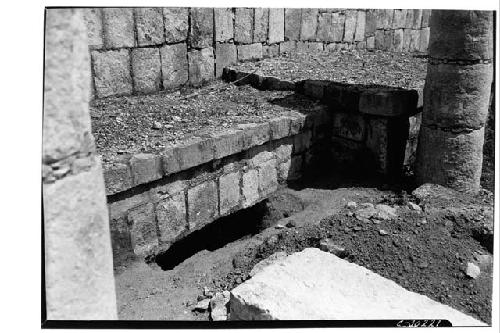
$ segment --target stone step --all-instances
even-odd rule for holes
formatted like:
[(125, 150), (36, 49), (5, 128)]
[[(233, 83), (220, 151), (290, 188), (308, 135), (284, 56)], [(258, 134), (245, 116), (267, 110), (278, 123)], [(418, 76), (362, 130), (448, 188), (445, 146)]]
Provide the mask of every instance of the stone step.
[(395, 283), (365, 268), (341, 259), (334, 255), (315, 248), (308, 248), (269, 265), (247, 281), (231, 291), (230, 304), (230, 320), (388, 320), (417, 319), (438, 319), (449, 320), (453, 326), (487, 326), (486, 324), (443, 304), (436, 302), (425, 296), (407, 290)]

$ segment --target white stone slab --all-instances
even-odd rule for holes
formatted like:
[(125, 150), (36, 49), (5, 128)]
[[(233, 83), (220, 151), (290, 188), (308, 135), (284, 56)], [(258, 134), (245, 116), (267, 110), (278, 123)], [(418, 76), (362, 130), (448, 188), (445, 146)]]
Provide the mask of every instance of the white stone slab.
[(252, 278), (231, 291), (230, 306), (230, 320), (365, 320), (388, 319), (447, 319), (455, 326), (488, 326), (483, 323), (450, 307), (434, 301), (427, 297), (407, 290), (390, 280), (362, 267), (315, 248), (308, 248), (300, 252), (293, 254), (266, 267)]

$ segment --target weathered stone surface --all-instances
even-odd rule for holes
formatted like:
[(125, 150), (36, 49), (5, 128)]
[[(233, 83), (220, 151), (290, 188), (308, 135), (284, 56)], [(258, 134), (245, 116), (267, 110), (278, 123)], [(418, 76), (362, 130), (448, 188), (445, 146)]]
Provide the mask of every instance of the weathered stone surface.
[(435, 125), (442, 128), (456, 128), (477, 129), (484, 126), (487, 119), (491, 88), (491, 84), (493, 77), (493, 64), (482, 64), (457, 66), (453, 64), (428, 64), (426, 83), (424, 94), (425, 115), (422, 122), (427, 125)]
[(277, 190), (278, 185), (277, 176), (276, 161), (277, 160), (273, 159), (263, 163), (259, 167), (258, 172), (258, 176), (259, 180), (258, 185), (259, 191), (262, 196), (265, 196)]
[(307, 248), (301, 252), (292, 254), (270, 265), (249, 280), (232, 290), (230, 301), (230, 320), (309, 320), (313, 319), (333, 320), (402, 319), (441, 318), (450, 320), (453, 325), (476, 326), (485, 324), (442, 304), (436, 302), (425, 296), (408, 291), (395, 283), (365, 268), (341, 259), (336, 256), (314, 248)]
[(130, 168), (128, 164), (116, 164), (111, 168), (105, 169), (104, 174), (106, 193), (107, 195), (117, 193), (132, 187), (133, 185), (133, 180)]
[(420, 52), (427, 53), (430, 36), (430, 28), (422, 28), (420, 31), (419, 44), (418, 51)]
[(131, 58), (134, 88), (135, 92), (146, 93), (151, 93), (159, 90), (161, 81), (161, 70), (160, 51), (156, 48), (135, 48), (131, 50)]
[(394, 9), (394, 14), (392, 24), (392, 29), (401, 29), (405, 27), (406, 13), (407, 10), (406, 9), (402, 10), (400, 9), (396, 9), (395, 11)]
[(128, 50), (123, 49), (121, 50), (113, 50), (102, 52), (92, 51), (91, 56), (95, 74), (94, 79), (97, 97), (100, 98), (115, 95), (132, 94), (132, 80), (130, 72), (130, 59)]
[(375, 9), (371, 9), (366, 12), (366, 16), (365, 35), (366, 37), (370, 36), (374, 36), (377, 28), (377, 14)]
[(188, 80), (188, 72), (187, 49), (186, 43), (179, 43), (181, 44), (170, 45), (166, 45), (160, 48), (161, 63), (163, 87), (167, 89), (173, 88), (185, 84)]
[(343, 41), (347, 42), (351, 42), (354, 41), (354, 37), (356, 25), (357, 15), (357, 11), (353, 10), (347, 10), (345, 16), (345, 21), (344, 34)]
[(235, 172), (223, 175), (219, 178), (220, 206), (220, 214), (224, 215), (230, 212), (231, 209), (239, 204), (240, 196), (240, 172)]
[(134, 208), (145, 204), (150, 202), (149, 192), (143, 192), (120, 200), (114, 201), (108, 204), (109, 214), (111, 220), (116, 219), (122, 217), (127, 217), (128, 211)]
[(212, 160), (214, 155), (213, 150), (213, 141), (210, 139), (193, 137), (189, 139), (185, 140), (175, 147), (175, 155), (178, 161), (181, 170), (185, 170), (192, 167), (208, 162)]
[(269, 21), (269, 8), (254, 8), (254, 24), (253, 39), (253, 43), (259, 43), (267, 41)]
[(311, 144), (312, 133), (313, 132), (309, 130), (307, 131), (299, 134), (293, 137), (293, 140), (294, 144), (293, 149), (294, 153), (299, 153), (303, 152), (309, 148)]
[(385, 30), (384, 33), (384, 43), (383, 50), (390, 51), (392, 51), (394, 35), (394, 30)]
[(286, 142), (284, 142), (284, 143), (278, 146), (275, 151), (276, 152), (276, 156), (279, 162), (280, 161), (284, 161), (290, 159), (292, 155), (293, 145), (293, 144)]
[(290, 41), (296, 41), (300, 39), (301, 21), (301, 8), (285, 8), (285, 33), (284, 31), (285, 40)]
[(277, 44), (273, 44), (275, 45), (263, 45), (263, 58), (273, 58), (279, 56), (279, 45)]
[(137, 41), (139, 46), (156, 45), (164, 43), (164, 32), (163, 13), (162, 8), (153, 8), (137, 7), (139, 8), (134, 8), (137, 34)]
[(164, 7), (163, 12), (165, 28), (165, 35), (167, 43), (172, 43), (181, 42), (186, 40), (188, 36), (188, 8), (174, 7)]
[(152, 203), (146, 203), (146, 204), (136, 207), (128, 211), (127, 219), (130, 226), (131, 239), (134, 253), (139, 256), (146, 256), (152, 254), (157, 250), (159, 243), (157, 232), (157, 227), (155, 217), (154, 207)]
[(213, 23), (213, 8), (191, 8), (191, 20), (190, 39), (190, 43), (191, 47), (196, 48), (211, 48), (213, 41), (213, 32), (214, 28)]
[(215, 52), (216, 68), (216, 77), (221, 77), (223, 72), (223, 68), (230, 65), (237, 63), (237, 55), (236, 46), (233, 44), (216, 44)]
[(465, 270), (465, 274), (469, 277), (473, 279), (477, 279), (479, 276), (481, 272), (480, 268), (476, 265), (473, 263), (468, 262)]
[(435, 10), (436, 15), (431, 15), (431, 24), (433, 28), (433, 32), (430, 36), (429, 47), (429, 56), (440, 59), (453, 59), (468, 60), (489, 59), (493, 59), (493, 11), (448, 10), (439, 11)]
[(193, 50), (188, 52), (189, 72), (189, 83), (195, 86), (202, 84), (204, 82), (212, 80), (214, 77), (214, 60), (213, 49), (214, 48), (210, 47), (199, 50)]
[(234, 35), (234, 41), (240, 43), (249, 44), (253, 42), (252, 30), (253, 22), (253, 8), (235, 8)]
[(100, 49), (103, 45), (103, 39), (102, 34), (103, 36), (102, 17), (102, 8), (83, 8), (83, 13), (87, 30), (88, 44), (90, 48), (95, 49)]
[(316, 41), (316, 33), (318, 21), (318, 9), (310, 8), (303, 8), (301, 14), (300, 38), (300, 40), (309, 41)]
[(214, 181), (210, 180), (194, 187), (188, 190), (188, 213), (189, 229), (192, 230), (196, 229), (214, 220), (218, 214), (218, 203), (217, 186)]
[(389, 116), (393, 116), (416, 113), (415, 112), (418, 100), (418, 93), (414, 90), (396, 90), (377, 88), (367, 89), (361, 92), (359, 99), (359, 111), (363, 113), (376, 115)]
[(285, 23), (285, 13), (283, 8), (269, 8), (269, 24), (268, 41), (270, 44), (284, 41)]
[(333, 34), (333, 27), (332, 23), (333, 21), (332, 17), (332, 13), (320, 13), (318, 19), (318, 24), (317, 39), (321, 41), (328, 42), (332, 42), (334, 41)]
[(366, 40), (366, 48), (370, 49), (374, 49), (375, 47), (375, 37), (373, 36), (369, 37), (367, 37)]
[(239, 152), (243, 149), (243, 131), (239, 131), (234, 129), (226, 129), (212, 134), (211, 137), (213, 139), (214, 153), (214, 158), (219, 159), (223, 157), (235, 154)]
[(296, 44), (296, 50), (299, 52), (320, 51), (323, 51), (323, 43), (321, 42), (310, 42), (298, 41)]
[(160, 234), (160, 241), (169, 243), (175, 241), (188, 227), (186, 216), (185, 196), (184, 193), (179, 193), (171, 197), (161, 200), (156, 207), (156, 217)]
[(401, 52), (403, 51), (403, 47), (404, 35), (403, 29), (398, 29), (394, 30), (394, 31), (392, 47), (392, 51)]
[(151, 154), (140, 153), (133, 156), (129, 161), (130, 165), (133, 182), (134, 186), (137, 185), (147, 183), (159, 179), (163, 176), (162, 168), (161, 157), (157, 155)]
[(243, 208), (249, 207), (259, 200), (259, 193), (258, 189), (259, 179), (258, 170), (252, 169), (242, 174), (242, 186), (243, 204)]
[(152, 202), (156, 203), (164, 199), (171, 197), (185, 191), (184, 190), (187, 188), (187, 180), (175, 179), (175, 178), (168, 183), (164, 184), (155, 184), (149, 191), (149, 196)]
[(281, 54), (285, 53), (289, 53), (295, 50), (296, 50), (296, 41), (288, 41), (280, 43), (279, 48), (279, 53)]
[(272, 140), (283, 138), (288, 136), (290, 131), (290, 125), (291, 121), (289, 117), (280, 116), (282, 117), (273, 118), (270, 122), (270, 136)]
[(412, 25), (412, 29), (418, 30), (421, 28), (422, 14), (422, 9), (414, 9), (413, 12), (413, 18)]
[(287, 257), (289, 255), (285, 252), (276, 252), (267, 257), (266, 259), (262, 260), (255, 265), (249, 273), (249, 276), (252, 277), (261, 272), (268, 266), (283, 259)]
[[(113, 265), (108, 218), (102, 173), (100, 163), (96, 162), (88, 171), (65, 177), (53, 183), (43, 185), (44, 228), (45, 242), (45, 283), (47, 319), (54, 320), (117, 320), (115, 289), (113, 275)], [(52, 29), (62, 25), (58, 13), (47, 13), (46, 41), (53, 38)], [(69, 24), (79, 24), (83, 19), (76, 19), (70, 14), (65, 20)], [(85, 40), (86, 32), (83, 30), (74, 38), (68, 40)], [(67, 31), (61, 29), (61, 34)]]
[(422, 9), (422, 19), (421, 26), (422, 28), (426, 28), (429, 27), (431, 12), (433, 10), (428, 9), (424, 9), (423, 11)]
[(404, 28), (411, 29), (413, 28), (413, 24), (414, 18), (413, 19), (414, 12), (415, 11), (411, 9), (407, 9), (405, 13), (405, 23)]
[(376, 24), (377, 29), (384, 29), (386, 30), (391, 28), (392, 26), (393, 18), (393, 14), (394, 10), (392, 9), (378, 9), (376, 10), (377, 20), (377, 26)]
[[(86, 39), (87, 33), (81, 11), (55, 10), (47, 10), (45, 49), (45, 60), (43, 130), (43, 163), (61, 159), (77, 152), (89, 150), (92, 145), (90, 131), (90, 118), (88, 114), (89, 88), (90, 74), (88, 50)], [(48, 21), (54, 16), (54, 22)], [(63, 21), (57, 20), (64, 17)], [(72, 18), (76, 22), (71, 22)]]
[(223, 321), (227, 320), (227, 304), (230, 298), (230, 292), (226, 290), (220, 293), (216, 293), (210, 301), (210, 316), (213, 321)]
[(364, 140), (365, 122), (363, 116), (358, 114), (352, 113), (335, 113), (333, 116), (333, 134), (341, 137), (360, 142)]
[(346, 17), (344, 14), (334, 13), (332, 15), (333, 35), (333, 41), (341, 41), (343, 40), (344, 32), (344, 28)]
[(356, 27), (355, 31), (354, 40), (357, 41), (364, 41), (365, 39), (366, 16), (366, 12), (362, 11), (357, 11)]
[(105, 47), (110, 48), (131, 47), (135, 46), (134, 29), (134, 25), (133, 8), (103, 8), (103, 35)]
[(379, 29), (375, 31), (375, 38), (374, 43), (375, 49), (376, 49), (380, 50), (384, 48), (384, 30), (381, 30)]
[(431, 129), (426, 126), (422, 126), (420, 130), (419, 141), (417, 156), (416, 178), (418, 183), (435, 183), (443, 185), (462, 192), (466, 192), (477, 193), (480, 187), (480, 180), (482, 164), (482, 149), (484, 141), (484, 128), (467, 133), (460, 133), (446, 132), (439, 129)]
[(241, 61), (257, 60), (262, 59), (262, 44), (260, 43), (254, 43), (256, 44), (242, 45), (238, 45), (237, 48), (238, 60)]
[(374, 162), (375, 162), (376, 171), (382, 173), (388, 173), (389, 167), (389, 150), (388, 152), (389, 140), (388, 136), (389, 134), (389, 121), (385, 118), (376, 118), (372, 119), (369, 119), (366, 124), (368, 128), (366, 134), (366, 140), (365, 144), (369, 151), (372, 153)]
[(229, 40), (234, 38), (234, 25), (233, 21), (234, 17), (233, 12), (231, 8), (214, 8), (214, 17), (215, 23), (214, 27), (215, 31), (215, 42), (225, 42)]
[(242, 143), (243, 149), (248, 149), (248, 148), (261, 145), (269, 141), (270, 137), (270, 127), (269, 123), (260, 123), (258, 124), (254, 123), (249, 123), (245, 124), (241, 124), (237, 126), (239, 129), (243, 130), (243, 138)]
[(277, 170), (278, 174), (278, 181), (279, 183), (283, 183), (287, 181), (289, 177), (291, 166), (291, 160), (290, 158), (280, 163), (279, 162)]

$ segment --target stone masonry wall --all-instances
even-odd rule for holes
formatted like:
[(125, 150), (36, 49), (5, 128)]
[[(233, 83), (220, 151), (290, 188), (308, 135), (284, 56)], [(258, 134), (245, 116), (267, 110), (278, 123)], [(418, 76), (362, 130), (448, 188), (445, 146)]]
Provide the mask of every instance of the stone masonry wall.
[(266, 123), (240, 125), (238, 129), (224, 130), (206, 137), (186, 140), (170, 148), (162, 155), (140, 154), (128, 157), (121, 165), (105, 171), (111, 231), (115, 262), (119, 263), (122, 255), (129, 254), (145, 257), (166, 250), (174, 242), (220, 217), (227, 215), (240, 209), (249, 207), (264, 199), (288, 181), (297, 180), (309, 170), (317, 170), (313, 165), (323, 156), (331, 120), (325, 106), (320, 106), (310, 114), (293, 113), (288, 116), (277, 117)]
[(87, 24), (92, 67), (91, 98), (154, 92), (186, 85), (198, 86), (205, 82), (221, 76), (224, 67), (239, 61), (249, 61), (274, 56), (294, 50), (322, 50), (356, 48), (376, 49), (389, 51), (426, 52), (429, 38), (429, 19), (431, 10), (412, 9), (389, 9), (239, 8), (94, 8), (84, 9)]

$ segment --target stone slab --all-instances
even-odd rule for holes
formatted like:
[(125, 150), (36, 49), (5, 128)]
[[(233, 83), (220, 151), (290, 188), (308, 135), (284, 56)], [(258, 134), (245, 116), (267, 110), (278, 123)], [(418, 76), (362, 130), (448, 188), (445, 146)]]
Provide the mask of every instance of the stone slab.
[(284, 41), (284, 9), (280, 8), (269, 8), (269, 22), (268, 41), (270, 44)]
[(208, 47), (200, 50), (193, 50), (188, 53), (189, 69), (189, 83), (192, 85), (197, 86), (205, 82), (209, 81), (213, 79), (215, 74), (214, 69), (214, 56), (212, 47)]
[(299, 40), (300, 36), (301, 22), (301, 8), (285, 8), (285, 30), (284, 32), (285, 40), (290, 41), (294, 41)]
[(269, 8), (254, 8), (254, 24), (253, 39), (253, 43), (261, 43), (267, 41), (269, 21)]
[(450, 307), (436, 302), (425, 296), (411, 292), (391, 281), (367, 269), (315, 248), (307, 248), (301, 252), (295, 253), (265, 267), (251, 278), (231, 291), (229, 307), (230, 311), (230, 320), (359, 320), (396, 319), (447, 319), (455, 326), (485, 326), (487, 325)]
[(234, 38), (234, 16), (233, 12), (231, 8), (214, 8), (214, 18), (215, 26), (214, 24), (215, 36), (215, 42), (225, 42), (229, 40)]
[(190, 39), (190, 43), (191, 47), (196, 48), (207, 48), (212, 46), (213, 42), (213, 13), (214, 13), (212, 8), (191, 8), (191, 20)]
[(134, 17), (132, 8), (103, 8), (103, 30), (104, 44), (106, 48), (135, 47), (134, 28)]
[(252, 43), (253, 38), (252, 37), (253, 13), (253, 9), (249, 8), (235, 8), (234, 34), (234, 38), (235, 42), (241, 43), (248, 44)]
[(188, 213), (189, 229), (192, 230), (196, 229), (214, 220), (218, 214), (218, 207), (217, 186), (215, 182), (211, 180), (198, 185), (188, 190)]
[(185, 84), (188, 79), (187, 45), (184, 43), (163, 46), (160, 50), (162, 74), (163, 87), (166, 89), (173, 88)]
[(119, 50), (112, 50), (104, 52), (92, 51), (91, 56), (95, 75), (94, 79), (97, 98), (100, 98), (114, 95), (131, 94), (132, 92), (132, 79), (130, 71), (130, 60), (129, 51), (125, 49)]
[(135, 12), (135, 16), (137, 36), (137, 41), (139, 46), (158, 45), (164, 43), (164, 32), (163, 13), (161, 8), (148, 8), (140, 7), (138, 8), (134, 8)]
[(168, 7), (163, 9), (163, 11), (165, 30), (166, 43), (174, 43), (184, 41), (187, 39), (188, 33), (188, 8), (172, 7)]
[(160, 90), (161, 76), (161, 70), (160, 51), (156, 48), (136, 48), (131, 50), (131, 58), (134, 87), (135, 92), (144, 93), (151, 93)]

